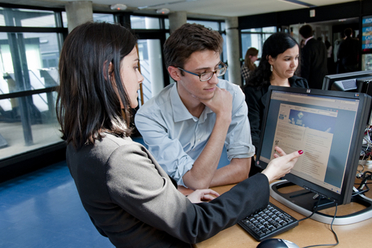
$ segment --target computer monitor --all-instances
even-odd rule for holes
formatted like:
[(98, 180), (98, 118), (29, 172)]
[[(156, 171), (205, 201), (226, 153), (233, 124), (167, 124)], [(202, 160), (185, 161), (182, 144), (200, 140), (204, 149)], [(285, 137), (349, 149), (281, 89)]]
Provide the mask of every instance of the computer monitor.
[(323, 84), (322, 89), (325, 90), (348, 91), (364, 93), (372, 93), (372, 86), (369, 87), (370, 82), (372, 82), (372, 71), (355, 71), (357, 72), (340, 73), (338, 74), (326, 75), (323, 80)]
[[(372, 96), (372, 70), (368, 71), (360, 71), (345, 73), (336, 74), (330, 75), (326, 75), (323, 81), (322, 89), (325, 90), (346, 91), (353, 92), (365, 93)], [(366, 122), (370, 125), (372, 125), (372, 113)], [(372, 110), (368, 112), (371, 113)]]
[[(306, 215), (310, 214), (319, 202), (317, 210), (341, 204), (348, 204), (352, 198), (352, 192), (361, 149), (362, 141), (369, 108), (371, 104), (371, 98), (368, 94), (358, 93), (299, 88), (279, 87), (271, 86), (269, 89), (261, 135), (261, 143), (257, 149), (256, 166), (264, 169), (273, 157), (275, 145), (279, 146), (287, 153), (302, 149), (304, 153), (299, 159), (293, 169), (284, 178), (290, 182), (301, 187), (300, 191), (289, 194), (280, 193), (280, 187), (270, 188), (273, 197), (297, 211)], [(317, 220), (328, 223), (328, 219), (321, 220)], [(339, 222), (334, 224), (343, 224)]]

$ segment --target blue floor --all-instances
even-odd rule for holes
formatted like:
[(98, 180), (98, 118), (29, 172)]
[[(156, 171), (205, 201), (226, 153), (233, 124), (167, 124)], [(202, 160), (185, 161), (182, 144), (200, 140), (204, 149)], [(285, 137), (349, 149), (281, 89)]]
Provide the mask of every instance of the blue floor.
[[(107, 238), (100, 235), (91, 222), (81, 203), (73, 180), (65, 162), (58, 163), (0, 184), (0, 248), (65, 248), (114, 248)], [(224, 150), (222, 157), (225, 157), (224, 164), (228, 163), (226, 156), (226, 151)], [(142, 138), (134, 138), (134, 140), (143, 144)]]
[(0, 248), (30, 248), (34, 247), (42, 248), (46, 247), (57, 248), (61, 247), (66, 248), (78, 248), (89, 247), (110, 248), (114, 247), (107, 238), (100, 235), (91, 222), (81, 203), (76, 189), (65, 162), (61, 162), (34, 172), (5, 182), (0, 184)]

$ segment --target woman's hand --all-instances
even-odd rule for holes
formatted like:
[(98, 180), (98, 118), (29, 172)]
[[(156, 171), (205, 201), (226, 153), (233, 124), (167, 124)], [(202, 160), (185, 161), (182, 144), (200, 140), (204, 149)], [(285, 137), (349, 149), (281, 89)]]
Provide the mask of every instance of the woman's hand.
[(188, 199), (193, 203), (200, 203), (200, 202), (213, 200), (215, 198), (219, 196), (219, 195), (216, 191), (209, 189), (198, 189), (200, 190), (196, 190), (187, 196)]
[(275, 149), (278, 152), (274, 154), (275, 159), (271, 160), (267, 167), (261, 172), (264, 174), (268, 177), (269, 182), (274, 181), (272, 180), (278, 179), (290, 172), (297, 160), (303, 153), (303, 151), (301, 150), (293, 152), (287, 155), (286, 154), (280, 147), (276, 146)]

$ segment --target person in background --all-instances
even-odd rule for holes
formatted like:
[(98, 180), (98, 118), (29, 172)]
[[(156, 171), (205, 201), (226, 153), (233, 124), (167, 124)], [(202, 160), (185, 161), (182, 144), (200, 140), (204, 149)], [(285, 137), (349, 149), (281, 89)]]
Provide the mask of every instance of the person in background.
[[(152, 98), (139, 108), (135, 116), (135, 124), (152, 154), (163, 168), (180, 186), (195, 189), (236, 183), (247, 178), (250, 170), (251, 158), (255, 152), (254, 147), (251, 142), (251, 134), (247, 115), (248, 111), (243, 92), (239, 86), (218, 78), (226, 73), (227, 67), (220, 59), (223, 41), (222, 37), (218, 32), (198, 24), (190, 24), (186, 23), (173, 32), (164, 44), (164, 59), (169, 75), (177, 82), (167, 86), (156, 96)], [(219, 168), (218, 166), (224, 146), (230, 163)]]
[(241, 74), (244, 80), (245, 84), (248, 82), (250, 74), (256, 69), (255, 61), (257, 61), (258, 57), (258, 52), (259, 52), (256, 48), (252, 47), (248, 49), (245, 55), (244, 63), (241, 67)]
[(262, 56), (259, 65), (252, 75), (247, 85), (243, 89), (248, 107), (248, 116), (251, 127), (252, 139), (253, 145), (257, 148), (260, 142), (261, 129), (264, 112), (266, 107), (267, 93), (270, 85), (288, 87), (295, 87), (308, 88), (308, 84), (306, 79), (296, 76), (295, 73), (298, 67), (300, 58), (300, 49), (298, 44), (289, 34), (283, 33), (274, 33), (264, 43), (262, 51)]
[(345, 38), (340, 44), (338, 51), (337, 56), (340, 66), (339, 73), (351, 72), (360, 70), (359, 69), (359, 65), (360, 49), (359, 40), (355, 38), (351, 37), (353, 36), (353, 30), (350, 28), (346, 28), (344, 31)]
[(187, 197), (177, 190), (170, 178), (144, 146), (130, 139), (131, 125), (130, 109), (138, 106), (137, 100), (139, 85), (144, 79), (138, 70), (139, 62), (135, 36), (127, 29), (117, 24), (101, 23), (85, 23), (73, 29), (64, 42), (60, 57), (59, 68), (60, 85), (57, 98), (57, 117), (61, 126), (62, 138), (67, 142), (66, 161), (77, 188), (82, 203), (92, 222), (99, 232), (108, 238), (115, 247), (187, 247), (191, 248), (194, 243), (202, 241), (235, 224), (246, 216), (267, 205), (269, 200), (269, 182), (288, 173), (303, 151), (297, 151), (287, 155), (278, 147), (275, 157), (263, 172), (243, 181), (221, 196), (213, 190), (207, 189), (194, 191)]
[(305, 41), (304, 46), (301, 51), (301, 70), (300, 68), (301, 77), (305, 78), (308, 82), (310, 88), (318, 89), (322, 89), (323, 80), (328, 71), (327, 66), (327, 51), (324, 43), (314, 38), (313, 33), (313, 28), (309, 25), (303, 25), (299, 30), (300, 34)]
[(337, 38), (334, 42), (333, 55), (335, 67), (335, 73), (340, 73), (340, 70), (343, 70), (339, 67), (341, 67), (340, 62), (338, 59), (338, 53), (339, 47), (341, 43), (345, 38), (344, 36), (344, 32), (343, 31), (338, 33), (339, 34), (338, 39)]

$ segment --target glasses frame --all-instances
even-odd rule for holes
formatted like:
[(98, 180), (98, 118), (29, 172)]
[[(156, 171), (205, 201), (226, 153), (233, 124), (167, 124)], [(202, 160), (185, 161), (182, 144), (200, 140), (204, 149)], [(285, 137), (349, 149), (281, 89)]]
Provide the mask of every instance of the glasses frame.
[[(210, 72), (207, 72), (199, 74), (192, 72), (186, 70), (180, 67), (176, 67), (180, 70), (193, 75), (198, 76), (200, 81), (203, 82), (208, 81), (216, 74), (218, 70), (220, 70), (224, 68), (225, 70), (223, 74), (217, 76), (222, 76), (226, 73), (227, 69), (227, 65), (221, 61), (219, 64), (219, 65), (223, 65), (221, 66), (223, 67)], [(212, 73), (210, 77), (208, 79), (204, 80), (201, 79), (202, 76), (208, 73)]]

